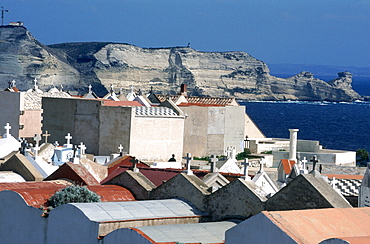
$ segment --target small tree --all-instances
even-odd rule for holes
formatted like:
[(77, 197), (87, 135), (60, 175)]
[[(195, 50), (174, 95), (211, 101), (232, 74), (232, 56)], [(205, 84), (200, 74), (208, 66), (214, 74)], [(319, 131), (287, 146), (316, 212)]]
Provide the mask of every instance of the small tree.
[(367, 162), (369, 161), (369, 154), (367, 150), (363, 149), (360, 149), (356, 150), (356, 163), (361, 166), (367, 166)]
[(67, 203), (79, 203), (96, 202), (100, 202), (100, 196), (94, 192), (83, 186), (72, 185), (58, 191), (52, 196), (49, 198), (48, 203), (50, 207), (54, 208)]

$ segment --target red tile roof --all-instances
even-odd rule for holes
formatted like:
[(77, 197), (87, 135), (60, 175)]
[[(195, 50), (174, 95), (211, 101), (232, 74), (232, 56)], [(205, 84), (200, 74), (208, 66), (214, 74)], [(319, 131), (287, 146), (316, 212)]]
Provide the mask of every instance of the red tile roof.
[[(128, 155), (126, 155), (119, 158), (117, 158), (117, 160), (113, 162), (108, 165), (108, 175), (115, 171), (115, 170), (121, 166), (133, 167), (132, 166), (133, 163), (130, 161), (136, 158), (135, 157)], [(140, 161), (137, 165), (137, 167), (144, 168), (149, 168), (150, 166), (141, 162)]]
[(142, 104), (137, 101), (116, 101), (108, 100), (104, 100), (103, 102), (103, 106), (143, 106)]
[(333, 174), (323, 174), (326, 176), (330, 179), (334, 178), (335, 177), (337, 179), (356, 179), (361, 180), (365, 177), (362, 175), (349, 175)]
[(293, 166), (296, 162), (293, 160), (285, 159), (281, 159), (281, 163), (283, 168), (285, 172), (285, 174), (290, 174), (291, 170), (292, 170)]
[[(24, 199), (27, 204), (34, 207), (38, 208), (41, 206), (47, 206), (47, 200), (59, 190), (64, 188), (71, 183), (66, 182), (62, 184), (54, 182), (46, 182), (32, 182), (35, 184), (28, 184), (31, 182), (15, 183), (0, 183), (0, 191), (5, 190), (10, 190), (19, 193)], [(130, 201), (134, 201), (135, 199), (131, 192), (127, 189), (123, 187), (115, 185), (96, 185), (92, 186), (87, 186), (87, 188), (96, 193), (101, 197), (101, 202), (111, 202)]]
[[(163, 169), (159, 168), (141, 167), (139, 166), (138, 168), (141, 173), (151, 181), (154, 185), (158, 186), (180, 173), (181, 173), (185, 170), (183, 169), (175, 169), (169, 168)], [(131, 168), (131, 164), (130, 166), (123, 165), (121, 166), (116, 168), (115, 170), (108, 174), (108, 175), (102, 182), (101, 180), (101, 184), (103, 184), (109, 181), (119, 175), (123, 173), (127, 170)], [(225, 173), (219, 172), (230, 181), (234, 180), (244, 175), (241, 174)], [(204, 170), (193, 170), (194, 175), (201, 179), (207, 174), (211, 172)]]
[[(282, 211), (275, 211), (269, 212), (265, 211), (261, 212), (274, 223), (279, 228), (293, 239), (299, 243), (318, 243), (324, 240), (335, 237), (344, 238), (356, 238), (370, 236), (370, 215), (370, 208), (365, 207), (363, 208), (336, 208), (320, 209), (304, 210)], [(353, 242), (357, 244), (362, 242)]]
[(54, 172), (45, 179), (45, 181), (51, 180), (66, 179), (67, 179), (79, 185), (99, 185), (99, 183), (83, 165), (78, 164), (74, 164), (70, 162), (67, 162), (61, 166)]

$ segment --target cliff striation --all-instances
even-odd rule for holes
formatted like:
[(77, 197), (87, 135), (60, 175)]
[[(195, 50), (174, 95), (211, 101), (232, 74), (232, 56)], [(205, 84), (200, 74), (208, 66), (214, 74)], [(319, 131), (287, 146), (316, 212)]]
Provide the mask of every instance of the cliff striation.
[(240, 99), (255, 100), (307, 100), (352, 101), (361, 97), (351, 88), (352, 76), (349, 72), (339, 73), (339, 77), (333, 81), (327, 82), (315, 78), (311, 72), (302, 72), (292, 77), (284, 79), (270, 75), (266, 64), (244, 52), (201, 52), (188, 47), (156, 48), (142, 48), (128, 44), (106, 43), (66, 43), (46, 46), (40, 43), (23, 27), (6, 26), (0, 28), (0, 87), (5, 88), (10, 80), (16, 79), (19, 89), (29, 89), (33, 84), (33, 79), (38, 78), (40, 88), (63, 85), (65, 89), (82, 92), (86, 91), (88, 85), (92, 84), (95, 92), (99, 95), (105, 95), (110, 85), (128, 92), (131, 86), (146, 91), (151, 87), (155, 90), (167, 94), (174, 94), (178, 92), (180, 84), (185, 83), (191, 95), (220, 96), (232, 96)]

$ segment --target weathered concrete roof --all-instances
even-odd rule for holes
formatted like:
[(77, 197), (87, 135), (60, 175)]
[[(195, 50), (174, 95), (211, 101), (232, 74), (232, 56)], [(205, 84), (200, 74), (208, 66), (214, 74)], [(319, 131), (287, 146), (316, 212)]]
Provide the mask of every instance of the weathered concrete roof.
[(0, 183), (2, 183), (9, 182), (7, 183), (14, 182), (25, 182), (25, 179), (20, 175), (11, 171), (0, 171)]
[[(367, 227), (370, 225), (370, 208), (333, 208), (329, 209), (320, 209), (291, 211), (287, 211), (261, 212), (278, 227), (293, 239), (299, 243), (318, 243), (323, 240), (335, 237), (361, 237), (370, 236), (370, 228)], [(260, 233), (263, 237), (263, 232)]]
[(72, 205), (82, 211), (86, 217), (93, 221), (99, 222), (118, 221), (145, 219), (167, 218), (198, 217), (204, 215), (204, 213), (197, 209), (192, 204), (180, 199), (166, 199), (164, 200), (152, 200), (140, 201), (118, 202), (81, 203), (71, 203), (68, 205)]
[[(234, 98), (211, 97), (207, 97), (189, 96), (185, 96), (186, 100), (191, 104), (204, 105), (208, 104), (209, 105), (228, 106), (238, 106), (238, 104), (235, 100)], [(175, 102), (182, 96), (180, 95), (171, 95), (169, 96), (156, 94), (156, 97), (161, 101), (159, 102), (164, 102), (167, 98), (168, 97)]]
[(199, 223), (191, 224), (184, 224), (168, 225), (146, 226), (134, 228), (130, 228), (148, 237), (157, 243), (169, 242), (186, 243), (224, 243), (225, 237), (225, 231), (232, 227), (236, 225), (236, 223), (229, 221), (224, 221), (220, 222)]

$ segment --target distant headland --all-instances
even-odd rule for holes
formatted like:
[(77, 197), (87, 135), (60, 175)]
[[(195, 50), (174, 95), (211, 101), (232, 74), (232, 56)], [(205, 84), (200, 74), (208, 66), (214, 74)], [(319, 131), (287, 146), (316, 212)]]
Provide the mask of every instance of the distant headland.
[(163, 94), (177, 94), (180, 84), (186, 84), (191, 95), (230, 97), (246, 100), (291, 100), (314, 101), (351, 101), (363, 98), (351, 88), (352, 74), (348, 72), (339, 72), (337, 78), (327, 82), (314, 77), (314, 73), (303, 71), (291, 77), (281, 78), (271, 75), (268, 66), (263, 62), (244, 52), (203, 52), (192, 49), (189, 45), (182, 47), (152, 48), (142, 48), (128, 44), (91, 42), (79, 43), (64, 43), (45, 46), (41, 43), (23, 26), (11, 25), (0, 27), (0, 49), (4, 50), (0, 57), (0, 88), (5, 89), (11, 80), (16, 80), (19, 89), (28, 89), (32, 87), (34, 78), (38, 79), (40, 88), (63, 85), (64, 89), (82, 93), (86, 92), (88, 85), (92, 84), (97, 94), (105, 94), (111, 85), (128, 92), (131, 86), (145, 91), (151, 88)]

